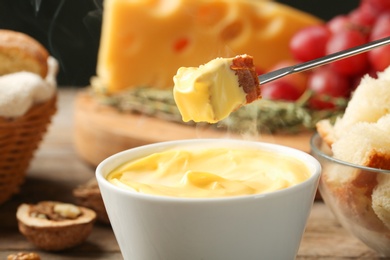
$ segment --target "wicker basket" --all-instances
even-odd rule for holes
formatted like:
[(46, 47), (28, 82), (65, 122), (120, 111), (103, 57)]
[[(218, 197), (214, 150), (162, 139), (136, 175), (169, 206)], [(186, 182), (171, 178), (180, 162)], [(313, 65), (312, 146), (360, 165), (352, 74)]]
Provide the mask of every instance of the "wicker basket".
[(45, 102), (35, 105), (31, 108), (23, 116), (15, 118), (8, 118), (0, 117), (0, 205), (11, 198), (14, 194), (18, 193), (21, 185), (23, 184), (27, 170), (36, 150), (38, 147), (51, 121), (52, 116), (56, 113), (56, 102), (57, 96), (55, 95), (51, 99)]

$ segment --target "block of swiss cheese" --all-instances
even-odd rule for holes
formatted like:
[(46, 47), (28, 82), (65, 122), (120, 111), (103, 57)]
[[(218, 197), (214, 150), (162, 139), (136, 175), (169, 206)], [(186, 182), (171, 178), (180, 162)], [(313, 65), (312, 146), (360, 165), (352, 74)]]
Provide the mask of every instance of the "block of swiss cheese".
[(324, 22), (311, 15), (284, 5), (272, 1), (250, 0), (104, 0), (103, 22), (97, 69), (97, 82), (109, 93), (117, 92), (128, 88), (140, 86), (150, 86), (158, 88), (168, 88), (173, 87), (173, 78), (179, 67), (199, 66), (217, 57), (230, 57), (240, 54), (249, 54), (253, 57), (260, 70), (265, 70), (279, 61), (291, 57), (289, 52), (288, 43), (293, 34), (303, 27)]

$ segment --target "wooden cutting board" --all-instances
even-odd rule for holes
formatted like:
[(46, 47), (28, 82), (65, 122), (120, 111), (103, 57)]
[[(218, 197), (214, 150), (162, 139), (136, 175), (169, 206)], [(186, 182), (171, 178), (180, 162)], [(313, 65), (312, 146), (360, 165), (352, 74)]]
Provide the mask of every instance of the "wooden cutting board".
[(143, 115), (127, 113), (120, 113), (112, 107), (100, 104), (85, 91), (80, 91), (75, 97), (74, 118), (75, 127), (74, 130), (74, 142), (76, 151), (80, 157), (93, 166), (97, 166), (100, 162), (109, 156), (121, 151), (134, 147), (158, 142), (185, 139), (202, 138), (223, 138), (248, 139), (284, 145), (305, 151), (310, 153), (310, 147), (309, 143), (313, 132), (302, 132), (298, 134), (282, 134), (273, 135), (267, 134), (259, 134), (255, 137), (243, 136), (226, 131), (213, 128), (203, 128), (185, 125)]

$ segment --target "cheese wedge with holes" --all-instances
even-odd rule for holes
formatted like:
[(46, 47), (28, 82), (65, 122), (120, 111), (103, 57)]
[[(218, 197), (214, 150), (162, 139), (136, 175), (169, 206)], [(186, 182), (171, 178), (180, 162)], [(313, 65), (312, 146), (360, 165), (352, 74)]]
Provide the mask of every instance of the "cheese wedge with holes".
[(259, 64), (259, 70), (265, 70), (280, 60), (291, 58), (288, 45), (290, 39), (295, 32), (304, 27), (324, 22), (311, 15), (287, 6), (272, 1), (236, 0), (104, 0), (103, 22), (100, 46), (98, 56), (97, 75), (92, 82), (92, 86), (98, 86), (108, 93), (115, 93), (132, 87), (147, 86), (159, 88), (173, 88), (173, 77), (179, 67), (199, 66), (216, 57), (230, 57), (245, 53), (251, 55)]

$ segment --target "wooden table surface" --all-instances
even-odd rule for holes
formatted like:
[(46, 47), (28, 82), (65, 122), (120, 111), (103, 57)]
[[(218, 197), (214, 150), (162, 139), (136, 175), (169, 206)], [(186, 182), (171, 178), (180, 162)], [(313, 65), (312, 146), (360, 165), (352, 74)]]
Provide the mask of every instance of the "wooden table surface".
[[(75, 95), (78, 89), (72, 88), (61, 88), (59, 96), (59, 109), (28, 171), (25, 183), (22, 187), (20, 193), (7, 202), (0, 206), (0, 260), (6, 259), (9, 254), (19, 252), (37, 252), (43, 260), (58, 259), (123, 259), (110, 226), (97, 223), (87, 241), (81, 245), (66, 251), (54, 253), (45, 252), (37, 249), (31, 244), (19, 233), (15, 216), (16, 209), (19, 204), (26, 202), (34, 203), (43, 200), (55, 200), (74, 203), (75, 201), (71, 191), (76, 187), (94, 177), (94, 169), (79, 158), (74, 149), (73, 142), (73, 104)], [(315, 201), (301, 245), (297, 259), (383, 259), (357, 239), (353, 237), (344, 229), (340, 226), (326, 206), (320, 201)]]

